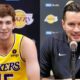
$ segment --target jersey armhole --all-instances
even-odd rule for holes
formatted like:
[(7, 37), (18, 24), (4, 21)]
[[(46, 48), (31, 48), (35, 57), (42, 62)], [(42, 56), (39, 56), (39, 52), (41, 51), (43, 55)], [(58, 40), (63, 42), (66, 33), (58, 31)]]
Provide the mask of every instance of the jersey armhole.
[(24, 36), (22, 36), (20, 43), (19, 49), (20, 57), (23, 62), (24, 62), (26, 61), (22, 58), (21, 53), (21, 47), (22, 41)]

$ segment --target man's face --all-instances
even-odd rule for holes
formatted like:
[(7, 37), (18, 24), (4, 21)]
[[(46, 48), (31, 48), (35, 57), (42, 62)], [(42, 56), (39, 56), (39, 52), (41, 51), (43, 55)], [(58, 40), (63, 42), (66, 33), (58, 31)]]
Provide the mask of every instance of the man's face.
[(4, 17), (0, 17), (0, 39), (4, 40), (9, 38), (11, 34), (13, 29), (14, 29), (15, 24), (13, 20), (12, 22), (12, 17), (10, 16), (6, 16)]
[(79, 42), (80, 40), (80, 12), (75, 12), (67, 11), (65, 15), (65, 19), (63, 21), (62, 19), (62, 24), (63, 28), (67, 35), (69, 40), (72, 41), (73, 40)]

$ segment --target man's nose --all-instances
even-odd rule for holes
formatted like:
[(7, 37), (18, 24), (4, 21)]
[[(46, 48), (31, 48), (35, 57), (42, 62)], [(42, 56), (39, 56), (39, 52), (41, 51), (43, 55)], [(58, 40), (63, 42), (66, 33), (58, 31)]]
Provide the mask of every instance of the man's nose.
[(2, 29), (6, 29), (6, 24), (3, 24), (2, 27)]

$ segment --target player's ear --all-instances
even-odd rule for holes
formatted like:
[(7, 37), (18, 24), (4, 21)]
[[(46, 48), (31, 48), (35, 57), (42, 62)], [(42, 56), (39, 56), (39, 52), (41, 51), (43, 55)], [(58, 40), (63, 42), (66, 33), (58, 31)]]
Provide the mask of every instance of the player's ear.
[(62, 27), (65, 31), (65, 22), (62, 18), (61, 25), (62, 23)]

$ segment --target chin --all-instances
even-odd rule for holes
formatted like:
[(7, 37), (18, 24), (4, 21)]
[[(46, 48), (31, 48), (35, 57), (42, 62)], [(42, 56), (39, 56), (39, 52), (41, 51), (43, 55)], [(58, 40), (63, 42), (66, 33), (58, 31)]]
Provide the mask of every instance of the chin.
[(72, 39), (73, 41), (80, 42), (80, 39)]
[(4, 40), (8, 40), (8, 38), (1, 38), (1, 40), (6, 41)]
[(8, 36), (4, 36), (0, 38), (2, 40), (6, 40), (10, 38)]

